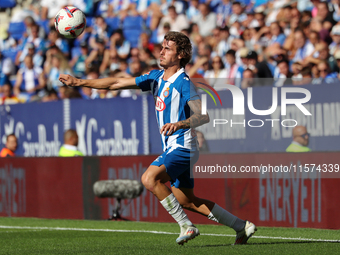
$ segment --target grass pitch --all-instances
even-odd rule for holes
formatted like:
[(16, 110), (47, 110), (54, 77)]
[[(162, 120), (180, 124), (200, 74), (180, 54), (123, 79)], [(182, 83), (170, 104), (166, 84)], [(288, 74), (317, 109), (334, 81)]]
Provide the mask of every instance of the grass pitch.
[(63, 220), (56, 220), (29, 218), (0, 218), (0, 254), (196, 254), (299, 254), (340, 254), (340, 230), (300, 229), (259, 227), (254, 236), (249, 240), (247, 245), (232, 246), (236, 235), (233, 230), (223, 226), (211, 225), (197, 225), (202, 235), (190, 241), (183, 246), (179, 246), (175, 241), (179, 234), (179, 226), (174, 223), (160, 223), (109, 221)]

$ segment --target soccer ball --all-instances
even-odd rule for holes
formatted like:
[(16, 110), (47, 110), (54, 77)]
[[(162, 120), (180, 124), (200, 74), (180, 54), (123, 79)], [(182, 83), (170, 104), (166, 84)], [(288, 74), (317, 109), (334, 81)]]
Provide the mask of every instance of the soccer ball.
[(68, 38), (75, 38), (79, 36), (84, 30), (86, 26), (86, 18), (84, 14), (81, 10), (76, 7), (72, 6), (67, 6), (60, 10), (57, 14), (55, 18), (55, 27), (57, 31), (65, 37)]

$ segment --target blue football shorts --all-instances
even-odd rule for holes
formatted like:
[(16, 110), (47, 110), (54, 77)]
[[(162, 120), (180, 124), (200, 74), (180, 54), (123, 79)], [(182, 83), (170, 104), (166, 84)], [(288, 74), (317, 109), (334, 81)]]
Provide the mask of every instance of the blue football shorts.
[(194, 179), (189, 176), (192, 171), (193, 166), (197, 161), (199, 157), (199, 151), (195, 150), (196, 151), (190, 151), (189, 149), (178, 147), (175, 149), (170, 148), (158, 157), (151, 165), (160, 166), (164, 164), (165, 165), (167, 174), (171, 177), (171, 187), (173, 186), (177, 188), (194, 188)]

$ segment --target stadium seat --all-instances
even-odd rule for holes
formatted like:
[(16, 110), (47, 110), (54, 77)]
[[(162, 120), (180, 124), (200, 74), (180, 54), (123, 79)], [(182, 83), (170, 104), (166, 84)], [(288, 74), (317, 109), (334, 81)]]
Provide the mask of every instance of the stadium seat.
[(105, 20), (108, 25), (109, 25), (112, 30), (115, 30), (119, 28), (120, 24), (120, 19), (116, 17), (112, 17), (110, 18), (106, 18)]
[(1, 0), (0, 3), (0, 8), (12, 8), (16, 6), (16, 0)]
[(40, 20), (36, 22), (38, 23), (37, 24), (43, 28), (46, 34), (48, 34), (50, 31), (49, 20)]
[(21, 39), (23, 34), (26, 30), (26, 26), (25, 26), (24, 22), (11, 22), (9, 25), (8, 32), (13, 38), (17, 40)]
[(150, 38), (150, 42), (153, 43), (158, 43), (157, 37), (158, 33), (158, 29), (154, 29), (156, 30), (153, 30)]
[(6, 50), (2, 51), (2, 55), (6, 58), (10, 58), (13, 62), (14, 64), (16, 56), (18, 52), (18, 50), (16, 49), (8, 49), (10, 50)]
[(71, 51), (71, 57), (73, 58), (78, 55), (79, 57), (81, 54), (81, 48), (79, 47), (73, 47)]
[(145, 22), (146, 27), (149, 28), (150, 28), (151, 22), (152, 21), (152, 17), (150, 16), (148, 16)]
[(131, 45), (132, 48), (138, 47), (139, 37), (142, 32), (142, 30), (130, 29), (124, 29), (123, 32), (125, 39), (129, 41)]
[(123, 29), (126, 30), (124, 29), (142, 30), (144, 25), (144, 21), (142, 17), (140, 16), (127, 16), (123, 21)]
[(86, 27), (90, 27), (93, 26), (95, 19), (94, 17), (86, 17)]

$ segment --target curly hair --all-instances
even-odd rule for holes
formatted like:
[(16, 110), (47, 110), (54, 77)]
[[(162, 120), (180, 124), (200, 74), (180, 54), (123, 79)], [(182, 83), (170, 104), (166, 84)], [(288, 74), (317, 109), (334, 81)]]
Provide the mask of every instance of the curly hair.
[(190, 40), (187, 36), (180, 32), (169, 31), (163, 38), (167, 41), (171, 41), (175, 42), (177, 54), (182, 56), (182, 58), (180, 61), (180, 65), (181, 67), (185, 67), (190, 61), (192, 56), (192, 46)]

